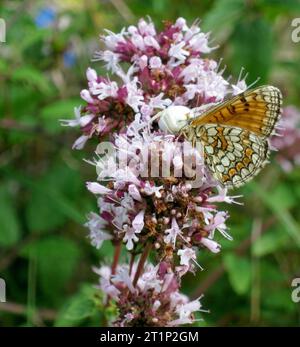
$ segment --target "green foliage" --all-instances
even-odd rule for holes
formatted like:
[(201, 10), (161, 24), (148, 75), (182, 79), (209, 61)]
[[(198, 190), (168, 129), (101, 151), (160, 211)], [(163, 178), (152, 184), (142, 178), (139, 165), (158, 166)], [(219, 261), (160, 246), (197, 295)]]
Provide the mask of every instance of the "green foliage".
[(57, 297), (59, 293), (63, 293), (62, 291), (72, 277), (80, 259), (80, 250), (74, 241), (68, 239), (61, 236), (50, 236), (29, 245), (23, 249), (22, 255), (26, 257), (35, 257), (37, 264), (37, 269), (38, 279), (41, 289), (49, 301), (58, 301), (63, 302), (63, 297), (59, 298)]
[(236, 293), (241, 295), (247, 293), (249, 289), (250, 285), (251, 275), (251, 264), (246, 258), (238, 257), (231, 253), (229, 253), (224, 256), (224, 262), (229, 278), (230, 283), (232, 287)]
[(68, 301), (64, 306), (58, 316), (55, 322), (55, 326), (76, 326), (82, 321), (97, 315), (98, 310), (97, 309), (97, 302), (100, 301), (97, 297), (99, 292), (89, 284), (84, 286), (71, 298)]
[(13, 199), (6, 186), (2, 185), (4, 186), (0, 186), (0, 218), (1, 222), (0, 243), (0, 247), (10, 247), (14, 245), (20, 239), (21, 235), (21, 230), (17, 216), (16, 209), (13, 203)]
[[(35, 25), (35, 17), (39, 10), (48, 5), (46, 1), (6, 1), (1, 2), (0, 17), (7, 21), (7, 42), (0, 46), (0, 274), (7, 282), (10, 301), (26, 308), (19, 316), (13, 313), (0, 311), (0, 326), (31, 326), (35, 325), (58, 326), (98, 326), (114, 319), (117, 310), (114, 306), (104, 307), (101, 292), (93, 286), (99, 281), (90, 269), (100, 261), (111, 262), (113, 246), (107, 241), (99, 251), (90, 246), (83, 225), (87, 212), (96, 208), (94, 198), (86, 191), (84, 182), (95, 178), (94, 168), (82, 161), (83, 157), (89, 159), (93, 149), (82, 153), (71, 150), (71, 145), (80, 133), (60, 126), (59, 119), (73, 118), (74, 107), (80, 105), (79, 91), (86, 86), (85, 69), (90, 65), (103, 72), (102, 64), (90, 62), (93, 51), (99, 49), (98, 34), (107, 28), (115, 32), (149, 14), (160, 29), (164, 20), (173, 20), (181, 15), (191, 23), (199, 17), (201, 29), (211, 32), (211, 46), (220, 46), (213, 54), (216, 60), (223, 58), (227, 68), (224, 74), (236, 80), (242, 66), (249, 72), (248, 84), (260, 77), (260, 83), (269, 83), (280, 87), (285, 97), (285, 105), (292, 103), (299, 106), (300, 75), (300, 46), (291, 41), (291, 19), (300, 16), (299, 0), (210, 0), (184, 2), (177, 0), (125, 1), (127, 11), (120, 11), (114, 7), (113, 2), (72, 0), (59, 5), (58, 18), (67, 17), (68, 27), (40, 28)], [(300, 190), (300, 167), (287, 174), (283, 174), (271, 157), (271, 163), (255, 181), (233, 195), (243, 194), (243, 206), (231, 205), (228, 225), (235, 241), (229, 241), (219, 237), (218, 241), (222, 246), (222, 252), (214, 255), (200, 251), (198, 262), (206, 269), (188, 277), (183, 282), (185, 293), (200, 296), (199, 289), (205, 283), (203, 305), (212, 313), (200, 315), (204, 320), (199, 326), (227, 325), (241, 326), (258, 325), (265, 326), (296, 325), (299, 321), (299, 307), (291, 301), (290, 279), (299, 276), (300, 217), (299, 212)], [(52, 318), (34, 319), (36, 314), (46, 308), (53, 311)], [(74, 65), (65, 64), (64, 53), (70, 49), (75, 55)], [(257, 220), (261, 226), (260, 235), (253, 240)], [(258, 314), (254, 314), (253, 302), (258, 302)]]

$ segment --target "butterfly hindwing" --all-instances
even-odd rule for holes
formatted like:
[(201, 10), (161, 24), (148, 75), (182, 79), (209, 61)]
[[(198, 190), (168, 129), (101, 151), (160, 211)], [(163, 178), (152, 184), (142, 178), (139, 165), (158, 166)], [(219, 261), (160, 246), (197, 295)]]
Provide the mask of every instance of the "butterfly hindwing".
[(249, 180), (259, 172), (266, 162), (269, 154), (268, 144), (265, 140), (253, 133), (247, 130), (213, 124), (209, 124), (202, 127), (200, 136), (203, 146), (205, 162), (215, 178), (226, 186), (231, 187), (237, 187), (242, 185)]

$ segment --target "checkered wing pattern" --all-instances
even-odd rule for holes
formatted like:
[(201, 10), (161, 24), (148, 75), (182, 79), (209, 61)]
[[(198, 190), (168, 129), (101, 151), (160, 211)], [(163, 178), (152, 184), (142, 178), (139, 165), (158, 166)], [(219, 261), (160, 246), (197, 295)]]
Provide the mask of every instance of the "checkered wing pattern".
[(266, 162), (269, 154), (268, 137), (274, 133), (275, 126), (280, 116), (282, 100), (281, 92), (277, 88), (270, 86), (262, 86), (255, 89), (245, 92), (210, 109), (200, 116), (193, 119), (183, 130), (186, 137), (193, 143), (200, 140), (203, 146), (205, 160), (214, 177), (226, 186), (231, 187), (237, 187), (242, 185), (253, 177), (259, 172)]

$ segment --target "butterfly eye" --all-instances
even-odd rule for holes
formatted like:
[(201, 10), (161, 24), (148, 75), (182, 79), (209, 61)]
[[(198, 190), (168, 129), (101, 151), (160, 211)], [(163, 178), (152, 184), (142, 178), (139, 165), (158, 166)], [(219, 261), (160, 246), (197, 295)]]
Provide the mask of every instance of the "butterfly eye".
[(188, 107), (182, 106), (170, 106), (164, 110), (159, 113), (159, 119), (158, 124), (160, 129), (169, 133), (176, 134), (186, 125), (190, 117), (189, 115), (191, 111)]

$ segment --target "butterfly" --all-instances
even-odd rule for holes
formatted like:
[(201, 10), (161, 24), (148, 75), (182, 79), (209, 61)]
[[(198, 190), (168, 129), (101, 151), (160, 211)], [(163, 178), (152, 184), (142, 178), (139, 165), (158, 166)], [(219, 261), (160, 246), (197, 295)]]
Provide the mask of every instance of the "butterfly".
[[(276, 125), (280, 117), (281, 112), (282, 98), (281, 91), (277, 88), (272, 86), (266, 85), (239, 94), (229, 99), (210, 108), (199, 115), (187, 120), (186, 116), (185, 123), (181, 128), (179, 132), (185, 136), (193, 145), (199, 141), (202, 144), (204, 160), (207, 166), (216, 180), (226, 187), (239, 187), (257, 175), (267, 162), (270, 150), (268, 140), (270, 136), (274, 134)], [(175, 129), (177, 125), (174, 119), (171, 121), (166, 119), (159, 122), (162, 124), (167, 124), (168, 128)], [(180, 122), (184, 121), (183, 119), (177, 121)]]

